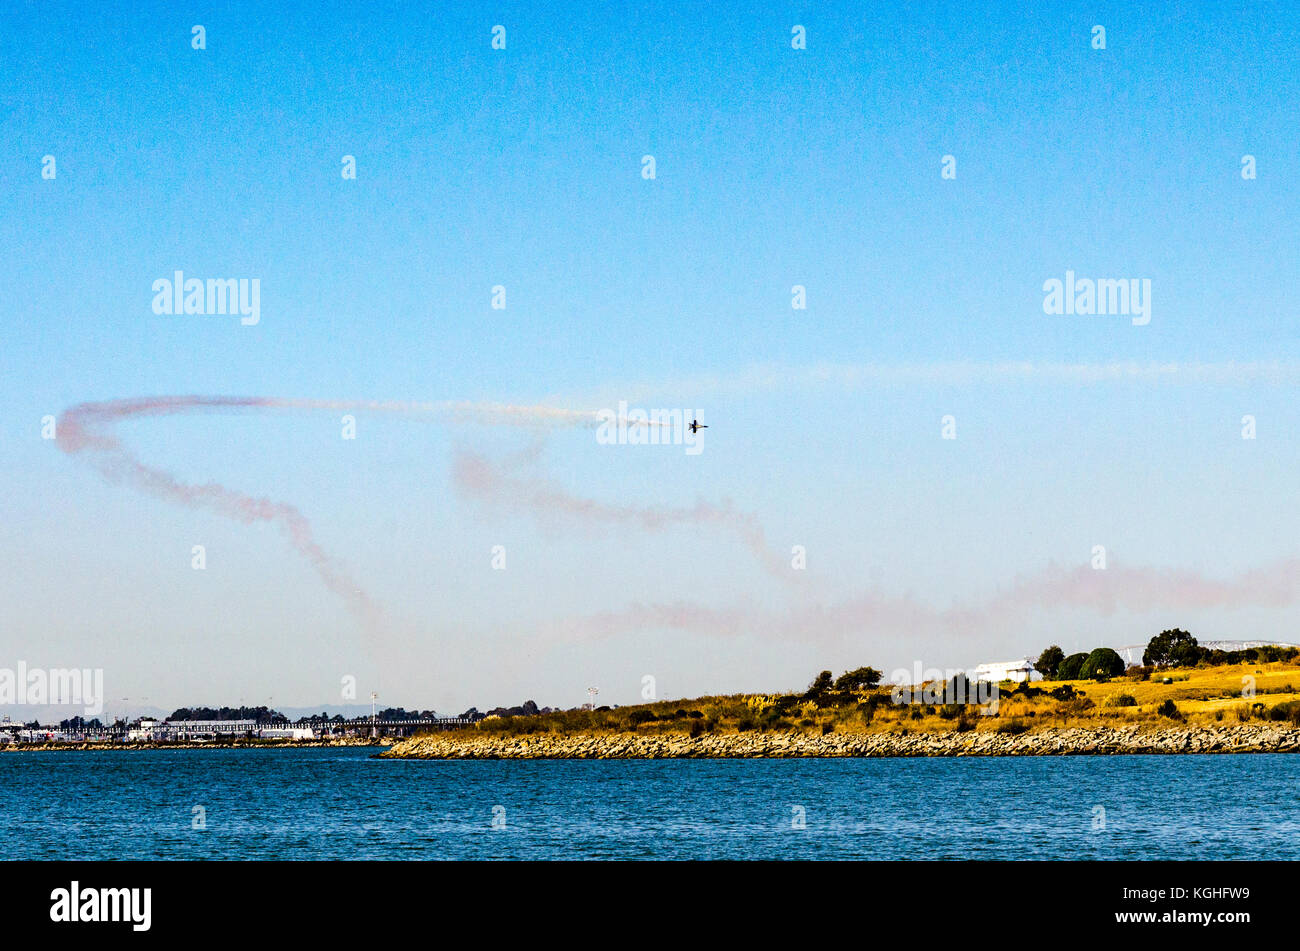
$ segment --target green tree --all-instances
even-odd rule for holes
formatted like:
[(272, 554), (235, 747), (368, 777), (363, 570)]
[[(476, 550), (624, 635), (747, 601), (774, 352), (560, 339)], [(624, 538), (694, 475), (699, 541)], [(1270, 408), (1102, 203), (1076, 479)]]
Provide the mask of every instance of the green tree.
[(1143, 665), (1163, 667), (1195, 664), (1200, 657), (1201, 650), (1195, 637), (1182, 629), (1171, 629), (1162, 632), (1150, 640), (1143, 654)]
[(1122, 674), (1125, 668), (1122, 658), (1112, 649), (1103, 647), (1093, 650), (1081, 666), (1079, 674), (1079, 679), (1104, 679)]
[(854, 670), (847, 671), (835, 680), (833, 687), (836, 692), (847, 693), (877, 686), (882, 678), (882, 672), (870, 667), (860, 667)]
[(1075, 653), (1064, 658), (1059, 665), (1056, 680), (1073, 680), (1080, 679), (1080, 669), (1089, 656), (1087, 653)]
[(1063, 650), (1057, 645), (1052, 645), (1043, 651), (1034, 665), (1036, 670), (1047, 679), (1054, 679), (1065, 656)]
[(834, 679), (830, 670), (824, 670), (818, 674), (804, 695), (804, 699), (815, 701), (823, 700), (834, 688)]

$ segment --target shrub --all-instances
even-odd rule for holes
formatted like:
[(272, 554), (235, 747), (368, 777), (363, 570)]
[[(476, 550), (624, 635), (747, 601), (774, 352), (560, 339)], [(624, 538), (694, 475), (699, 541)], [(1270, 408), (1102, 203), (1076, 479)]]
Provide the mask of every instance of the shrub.
[(1027, 732), (1028, 726), (1022, 722), (1019, 718), (1012, 718), (998, 724), (996, 732), (1000, 734), (1017, 735)]
[(1091, 699), (1081, 695), (1069, 700), (1058, 704), (1056, 711), (1058, 715), (1064, 716), (1081, 715), (1096, 706)]
[(1163, 717), (1179, 720), (1183, 718), (1176, 705), (1172, 699), (1166, 699), (1156, 710), (1157, 714)]
[(823, 670), (817, 676), (803, 695), (803, 699), (818, 702), (826, 699), (828, 694), (834, 690), (834, 679), (832, 673), (828, 670)]
[(1132, 695), (1121, 693), (1110, 696), (1105, 702), (1105, 706), (1116, 707), (1133, 707), (1137, 706), (1137, 701)]
[(822, 724), (821, 733), (825, 735), (832, 733), (834, 729), (834, 727), (832, 723), (827, 722)]
[(693, 719), (690, 725), (689, 734), (690, 738), (697, 738), (705, 732), (705, 728), (703, 722), (699, 719)]
[(1073, 680), (1080, 679), (1080, 670), (1090, 655), (1084, 653), (1076, 653), (1068, 656), (1061, 662), (1057, 670), (1056, 680)]
[(1169, 629), (1150, 639), (1143, 656), (1144, 665), (1164, 667), (1173, 666), (1192, 666), (1200, 659), (1202, 652), (1195, 637), (1182, 629)]
[(948, 705), (964, 705), (974, 692), (975, 684), (963, 673), (958, 673), (950, 680), (944, 683), (942, 690), (937, 699), (941, 699)]
[(753, 730), (756, 724), (753, 718), (748, 716), (744, 716), (739, 719), (737, 723), (737, 730), (743, 732)]
[(1091, 652), (1080, 668), (1079, 679), (1104, 679), (1121, 674), (1125, 668), (1124, 662), (1113, 649), (1102, 647)]
[(1290, 701), (1275, 705), (1268, 712), (1268, 719), (1275, 721), (1288, 721), (1296, 725), (1300, 725), (1300, 701)]
[(701, 711), (697, 710), (691, 710), (688, 715), (690, 718), (697, 719), (701, 719), (705, 716)]
[(833, 687), (836, 692), (847, 693), (874, 687), (878, 684), (883, 676), (882, 672), (870, 667), (862, 667), (846, 672), (834, 681)]
[(1059, 667), (1065, 656), (1061, 648), (1055, 644), (1043, 650), (1034, 666), (1046, 679), (1053, 679), (1057, 674)]
[(655, 721), (659, 719), (651, 710), (634, 710), (627, 717), (628, 723), (634, 726), (645, 723)]

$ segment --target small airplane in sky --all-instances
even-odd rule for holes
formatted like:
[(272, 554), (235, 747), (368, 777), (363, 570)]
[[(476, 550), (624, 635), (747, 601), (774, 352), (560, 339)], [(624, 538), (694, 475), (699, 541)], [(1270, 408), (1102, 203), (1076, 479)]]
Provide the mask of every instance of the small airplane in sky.
[(697, 433), (699, 429), (710, 428), (704, 424), (699, 424), (697, 420), (693, 419), (689, 427), (690, 431), (693, 433)]

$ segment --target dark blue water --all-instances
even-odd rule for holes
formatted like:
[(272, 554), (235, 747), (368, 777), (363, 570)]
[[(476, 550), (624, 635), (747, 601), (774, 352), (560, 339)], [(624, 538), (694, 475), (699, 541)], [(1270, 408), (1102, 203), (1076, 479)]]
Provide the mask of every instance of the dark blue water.
[[(1300, 859), (1300, 756), (1272, 755), (825, 760), (539, 761), (460, 762), (375, 760), (363, 749), (0, 753), (0, 854), (7, 859), (373, 859), (735, 858), (790, 859), (1048, 858), (1123, 859)], [(203, 806), (205, 829), (194, 829), (195, 806)]]

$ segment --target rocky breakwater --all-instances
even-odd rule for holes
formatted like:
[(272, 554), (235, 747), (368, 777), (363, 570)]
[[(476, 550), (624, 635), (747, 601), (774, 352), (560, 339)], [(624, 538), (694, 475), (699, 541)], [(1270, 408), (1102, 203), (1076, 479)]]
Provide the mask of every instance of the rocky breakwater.
[(392, 738), (342, 737), (323, 739), (242, 739), (232, 742), (215, 743), (211, 742), (151, 742), (135, 741), (127, 743), (104, 741), (57, 741), (53, 740), (24, 743), (13, 743), (0, 745), (0, 752), (63, 751), (128, 751), (172, 750), (284, 749), (289, 748), (370, 746), (390, 746), (395, 742)]
[(544, 733), (514, 736), (469, 730), (438, 733), (406, 739), (378, 756), (388, 758), (463, 759), (602, 759), (977, 756), (1288, 752), (1300, 752), (1300, 729), (1274, 724), (1241, 724), (1143, 730), (1138, 727), (1054, 728), (1016, 735), (991, 731), (940, 733), (809, 734), (790, 732), (749, 732), (698, 736), (621, 734), (571, 735)]

